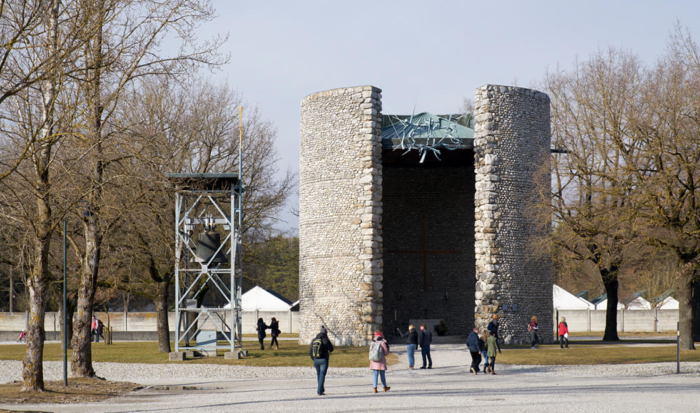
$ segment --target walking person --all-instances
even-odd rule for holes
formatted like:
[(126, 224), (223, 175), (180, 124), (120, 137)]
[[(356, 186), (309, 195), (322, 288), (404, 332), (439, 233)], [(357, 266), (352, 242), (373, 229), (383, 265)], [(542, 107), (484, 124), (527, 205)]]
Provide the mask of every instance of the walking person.
[(566, 322), (566, 318), (562, 316), (559, 326), (558, 331), (559, 329), (560, 348), (569, 348), (568, 343), (569, 342), (568, 325)]
[(483, 370), (486, 375), (489, 371), (489, 359), (487, 353), (487, 342), (490, 332), (486, 331), (481, 334), (479, 341), (480, 341), (480, 349), (481, 355), (484, 361), (484, 365)]
[(498, 331), (500, 323), (499, 322), (499, 316), (495, 314), (494, 314), (491, 322), (489, 323), (487, 328), (489, 332), (494, 332), (495, 338), (497, 345), (499, 354), (502, 354), (500, 347), (499, 341)]
[(276, 349), (279, 349), (279, 344), (277, 338), (281, 332), (279, 329), (279, 323), (274, 316), (273, 318), (272, 316), (271, 323), (269, 326), (270, 331), (271, 329), (271, 338), (272, 336), (270, 348), (271, 350), (274, 345), (276, 345)]
[(377, 393), (378, 378), (380, 377), (384, 392), (390, 391), (390, 387), (386, 383), (386, 376), (387, 364), (386, 357), (389, 353), (389, 347), (381, 332), (378, 331), (374, 333), (374, 337), (370, 347), (370, 368), (373, 372), (373, 393)]
[[(426, 329), (426, 324), (420, 324), (421, 333), (420, 344), (423, 363), (421, 369), (432, 369), (432, 360), (430, 352), (430, 345), (432, 341), (432, 332)], [(426, 358), (428, 363), (426, 368)]]
[(92, 342), (99, 342), (99, 337), (97, 334), (98, 322), (96, 316), (93, 315), (91, 327), (91, 330)]
[(495, 362), (497, 351), (499, 350), (497, 342), (496, 335), (494, 331), (490, 331), (486, 343), (488, 360), (489, 360), (488, 368), (488, 372), (493, 375), (495, 375)]
[(409, 325), (409, 329), (407, 341), (407, 350), (409, 366), (409, 369), (412, 370), (414, 369), (415, 360), (414, 358), (414, 354), (417, 348), (418, 342), (418, 336), (416, 331), (413, 325)]
[(103, 340), (105, 340), (104, 334), (103, 334), (105, 326), (104, 325), (101, 320), (98, 319), (97, 322), (96, 334), (97, 338), (97, 342), (99, 342), (99, 338), (102, 337)]
[(472, 360), (470, 371), (476, 375), (480, 371), (479, 366), (481, 361), (479, 331), (479, 330), (476, 326), (468, 337), (467, 342), (467, 346), (471, 356)]
[(265, 330), (270, 328), (269, 326), (264, 323), (263, 318), (259, 318), (258, 320), (256, 330), (257, 328), (258, 339), (260, 346), (261, 350), (264, 350), (264, 339), (266, 338), (266, 334)]
[(536, 345), (538, 341), (538, 337), (537, 333), (538, 327), (537, 317), (532, 315), (531, 320), (528, 324), (527, 329), (530, 336), (531, 345), (531, 349), (536, 349)]
[(334, 351), (334, 347), (328, 338), (326, 328), (322, 326), (319, 333), (312, 341), (310, 345), (309, 354), (314, 363), (314, 367), (317, 374), (317, 395), (321, 396), (325, 395), (325, 386), (324, 388), (325, 379), (329, 364), (329, 354)]

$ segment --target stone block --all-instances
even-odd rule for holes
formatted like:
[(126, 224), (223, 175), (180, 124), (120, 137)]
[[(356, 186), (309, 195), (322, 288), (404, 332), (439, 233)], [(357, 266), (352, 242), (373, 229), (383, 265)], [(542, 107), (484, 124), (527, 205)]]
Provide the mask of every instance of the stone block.
[(240, 350), (236, 350), (232, 352), (231, 351), (227, 352), (224, 353), (224, 359), (228, 360), (233, 359), (240, 359), (244, 357), (244, 356)]
[(186, 359), (185, 352), (170, 352), (169, 355), (169, 361), (183, 361)]

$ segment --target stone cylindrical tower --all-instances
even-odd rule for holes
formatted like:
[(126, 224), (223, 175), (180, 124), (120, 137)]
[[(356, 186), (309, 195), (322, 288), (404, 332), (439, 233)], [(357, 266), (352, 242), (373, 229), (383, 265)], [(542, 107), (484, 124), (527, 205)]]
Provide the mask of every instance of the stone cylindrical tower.
[(309, 95), (301, 103), (300, 182), (299, 190), (300, 284), (300, 343), (309, 343), (323, 324), (337, 344), (360, 345), (371, 339), (371, 334), (382, 326), (382, 259), (381, 217), (382, 195), (381, 136), (381, 90), (371, 86), (363, 86), (330, 90)]
[(553, 333), (552, 272), (551, 259), (533, 247), (534, 240), (546, 230), (530, 208), (534, 202), (547, 202), (538, 194), (549, 194), (550, 178), (548, 167), (550, 160), (550, 101), (546, 94), (524, 88), (490, 85), (477, 88), (475, 99), (475, 170), (476, 174), (475, 217), (476, 288), (475, 299), (476, 326), (484, 329), (495, 313), (501, 315), (501, 337), (511, 336), (515, 343), (527, 342), (527, 323), (533, 315), (538, 317), (540, 340), (551, 343)]

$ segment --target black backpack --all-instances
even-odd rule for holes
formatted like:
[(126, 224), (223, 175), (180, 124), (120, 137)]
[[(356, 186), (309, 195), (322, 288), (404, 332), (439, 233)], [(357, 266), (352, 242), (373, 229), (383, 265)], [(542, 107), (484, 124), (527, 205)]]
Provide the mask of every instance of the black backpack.
[(311, 343), (310, 351), (312, 359), (318, 359), (325, 358), (324, 349), (325, 351), (325, 346), (324, 346), (321, 338), (315, 338)]

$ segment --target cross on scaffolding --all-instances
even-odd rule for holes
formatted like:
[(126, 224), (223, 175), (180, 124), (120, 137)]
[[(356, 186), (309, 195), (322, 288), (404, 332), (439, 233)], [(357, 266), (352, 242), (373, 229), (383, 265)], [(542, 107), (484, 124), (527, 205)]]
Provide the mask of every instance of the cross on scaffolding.
[(423, 257), (423, 271), (424, 291), (428, 291), (428, 286), (427, 263), (428, 254), (456, 254), (462, 252), (458, 250), (428, 250), (428, 223), (427, 218), (425, 215), (423, 218), (423, 250), (391, 250), (387, 252), (392, 253), (417, 254), (421, 254)]

